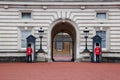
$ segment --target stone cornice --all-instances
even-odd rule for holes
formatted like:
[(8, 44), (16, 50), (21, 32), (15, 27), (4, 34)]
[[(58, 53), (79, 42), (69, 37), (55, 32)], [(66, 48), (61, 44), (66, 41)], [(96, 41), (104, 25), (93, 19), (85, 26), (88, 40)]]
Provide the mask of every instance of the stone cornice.
[(103, 6), (114, 6), (119, 5), (120, 7), (120, 2), (13, 2), (9, 1), (11, 2), (7, 1), (0, 1), (0, 5), (20, 5), (33, 6), (40, 6), (44, 5), (49, 6), (63, 6), (61, 5), (68, 6), (77, 6), (81, 5), (86, 6), (100, 6), (98, 5)]

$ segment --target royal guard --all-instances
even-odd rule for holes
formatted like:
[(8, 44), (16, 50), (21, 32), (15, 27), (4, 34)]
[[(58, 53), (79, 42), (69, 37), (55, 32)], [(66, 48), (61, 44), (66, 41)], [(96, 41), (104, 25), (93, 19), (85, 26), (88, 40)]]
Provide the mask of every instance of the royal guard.
[(33, 53), (31, 46), (31, 44), (28, 44), (28, 46), (26, 50), (27, 62), (32, 62), (32, 51)]
[(96, 62), (100, 62), (100, 59), (101, 49), (98, 42), (97, 44), (96, 42), (96, 46), (94, 52), (95, 50), (96, 58)]

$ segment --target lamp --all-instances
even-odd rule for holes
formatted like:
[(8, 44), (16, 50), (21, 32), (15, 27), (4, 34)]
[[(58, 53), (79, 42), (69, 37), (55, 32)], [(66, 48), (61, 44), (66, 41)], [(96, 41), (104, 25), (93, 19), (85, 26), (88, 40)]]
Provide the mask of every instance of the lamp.
[(86, 53), (90, 52), (87, 47), (87, 41), (89, 30), (86, 26), (85, 29), (83, 31), (85, 34), (84, 39), (85, 37), (85, 48), (83, 52)]
[(39, 32), (40, 44), (40, 50), (39, 48), (38, 52), (43, 53), (44, 51), (42, 48), (42, 41), (44, 30), (43, 31), (42, 27), (37, 31)]

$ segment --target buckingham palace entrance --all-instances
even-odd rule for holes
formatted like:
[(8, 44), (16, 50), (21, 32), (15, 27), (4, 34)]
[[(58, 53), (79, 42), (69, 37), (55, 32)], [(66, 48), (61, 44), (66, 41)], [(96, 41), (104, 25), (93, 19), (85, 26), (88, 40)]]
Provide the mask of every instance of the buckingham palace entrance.
[(53, 27), (51, 35), (52, 35), (51, 46), (52, 44), (51, 54), (52, 60), (55, 61), (74, 61), (76, 52), (75, 50), (76, 48), (76, 33), (74, 28), (70, 23), (66, 22), (60, 22), (58, 23)]
[(73, 51), (73, 44), (74, 46), (72, 38), (69, 34), (64, 32), (61, 32), (57, 34), (56, 35), (53, 39), (52, 45), (54, 45), (52, 47), (53, 51), (52, 49), (53, 53), (53, 57), (54, 61), (72, 61), (73, 57), (71, 56), (74, 56)]

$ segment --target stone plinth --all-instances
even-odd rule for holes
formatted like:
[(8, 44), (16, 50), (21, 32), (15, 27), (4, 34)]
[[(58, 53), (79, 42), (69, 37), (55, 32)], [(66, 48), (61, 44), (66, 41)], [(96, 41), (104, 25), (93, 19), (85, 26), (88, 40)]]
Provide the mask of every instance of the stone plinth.
[(39, 62), (39, 61), (46, 62), (47, 62), (47, 54), (45, 53), (39, 53), (38, 51), (36, 61)]
[(90, 53), (82, 53), (80, 54), (81, 58), (81, 61), (91, 61), (91, 58)]

